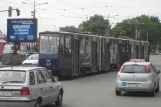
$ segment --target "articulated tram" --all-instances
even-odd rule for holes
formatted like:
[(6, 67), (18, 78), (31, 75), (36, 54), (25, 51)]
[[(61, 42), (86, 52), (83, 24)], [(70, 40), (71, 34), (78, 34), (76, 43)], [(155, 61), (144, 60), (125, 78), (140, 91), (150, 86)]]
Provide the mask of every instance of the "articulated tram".
[(48, 69), (53, 71), (53, 75), (60, 76), (64, 76), (71, 77), (80, 75), (84, 75), (88, 73), (107, 71), (120, 68), (120, 67), (124, 62), (128, 61), (132, 58), (139, 58), (144, 59), (149, 62), (149, 42), (145, 41), (142, 41), (127, 39), (100, 36), (96, 35), (84, 34), (65, 32), (40, 32), (39, 37), (40, 35), (39, 62), (39, 66), (45, 67)]

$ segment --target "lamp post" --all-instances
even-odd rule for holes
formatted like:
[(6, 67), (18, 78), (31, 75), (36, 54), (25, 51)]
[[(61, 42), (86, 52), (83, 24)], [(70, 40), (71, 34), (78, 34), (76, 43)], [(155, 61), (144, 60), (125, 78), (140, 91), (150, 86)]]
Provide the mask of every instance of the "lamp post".
[(30, 5), (34, 7), (34, 11), (32, 12), (33, 14), (33, 18), (36, 18), (36, 6), (47, 4), (49, 4), (47, 2), (43, 3), (36, 3), (36, 0), (34, 0), (34, 4), (23, 2), (21, 3), (25, 4)]

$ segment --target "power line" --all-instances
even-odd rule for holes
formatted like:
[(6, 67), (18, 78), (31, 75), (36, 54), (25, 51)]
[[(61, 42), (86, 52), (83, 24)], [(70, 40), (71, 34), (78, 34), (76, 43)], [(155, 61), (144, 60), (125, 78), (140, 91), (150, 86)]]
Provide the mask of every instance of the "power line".
[[(58, 9), (60, 10), (70, 13), (76, 14), (82, 16), (89, 16), (87, 15), (74, 12), (68, 11), (65, 9)], [(50, 7), (54, 9), (54, 10), (59, 8), (57, 8), (49, 5), (47, 6)], [(45, 10), (49, 10), (51, 9), (47, 9)]]
[[(54, 15), (61, 16), (66, 17), (79, 18), (81, 19), (83, 17), (71, 16), (72, 15), (68, 16), (70, 15), (66, 15), (53, 11), (49, 11), (45, 10), (44, 9), (45, 13), (47, 13), (45, 12), (52, 13), (52, 15)], [(53, 12), (55, 13), (57, 14), (53, 14)], [(59, 14), (60, 15), (58, 15), (58, 14)]]
[[(30, 5), (26, 5), (18, 3), (8, 1), (4, 0), (0, 0), (4, 2), (20, 5), (24, 5), (22, 6), (20, 7), (25, 8), (23, 6), (30, 7), (34, 7)], [(49, 6), (55, 9), (62, 10), (66, 12), (77, 14), (82, 16), (86, 16), (88, 15), (81, 14), (74, 12), (68, 11), (65, 9), (61, 9), (51, 6)], [(38, 9), (43, 10), (45, 9), (40, 8), (36, 8)], [(30, 1), (32, 0), (28, 0)]]
[(28, 7), (33, 7), (29, 5), (26, 5), (19, 3), (12, 2), (4, 0), (0, 0), (3, 2), (11, 3), (14, 4), (19, 5), (23, 6), (21, 5)]
[(83, 8), (78, 7), (64, 2), (57, 0), (55, 1), (57, 1), (64, 4), (68, 5), (72, 7), (80, 9), (93, 13), (95, 13), (95, 12), (87, 10), (86, 10)]

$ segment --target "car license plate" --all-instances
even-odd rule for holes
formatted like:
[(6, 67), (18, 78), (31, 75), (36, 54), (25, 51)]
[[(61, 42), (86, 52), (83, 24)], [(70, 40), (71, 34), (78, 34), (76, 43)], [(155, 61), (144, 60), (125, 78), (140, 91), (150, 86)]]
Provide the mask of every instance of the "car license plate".
[(139, 84), (128, 84), (128, 87), (139, 87)]
[(122, 82), (122, 86), (126, 86), (126, 82)]
[(12, 95), (11, 92), (4, 91), (0, 91), (0, 96), (3, 97), (10, 97)]

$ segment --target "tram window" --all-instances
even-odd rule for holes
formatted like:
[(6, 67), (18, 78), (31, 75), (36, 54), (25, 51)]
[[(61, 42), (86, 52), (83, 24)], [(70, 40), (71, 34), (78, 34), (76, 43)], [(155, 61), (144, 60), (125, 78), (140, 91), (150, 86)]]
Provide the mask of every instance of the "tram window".
[(71, 54), (71, 36), (66, 36), (65, 41), (65, 49), (64, 50), (65, 54)]
[(50, 44), (51, 53), (53, 54), (57, 54), (58, 52), (59, 41), (59, 37), (55, 37), (57, 36), (53, 37), (50, 37), (49, 41), (50, 40), (52, 41), (48, 44)]
[(46, 36), (40, 36), (40, 53), (47, 53), (48, 41), (48, 37)]
[(62, 54), (64, 53), (64, 35), (61, 35), (60, 40), (59, 48), (58, 49), (59, 52), (57, 53)]
[(81, 37), (80, 40), (80, 54), (84, 54), (85, 52), (85, 37)]
[(90, 38), (86, 38), (86, 43), (85, 41), (86, 45), (86, 47), (85, 50), (86, 48), (86, 53), (89, 54), (91, 53), (91, 39)]
[(54, 37), (52, 34), (52, 36), (50, 35), (40, 36), (40, 53), (51, 54), (57, 54), (58, 53), (59, 39), (59, 35), (55, 35), (54, 33)]

